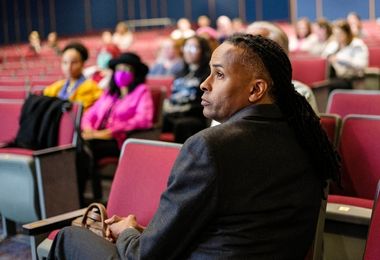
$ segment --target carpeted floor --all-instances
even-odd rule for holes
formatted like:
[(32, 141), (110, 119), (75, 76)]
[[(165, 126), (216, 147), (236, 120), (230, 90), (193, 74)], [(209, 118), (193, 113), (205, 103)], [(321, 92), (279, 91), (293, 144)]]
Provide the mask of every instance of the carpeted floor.
[[(19, 234), (3, 240), (0, 240), (0, 260), (27, 260), (32, 259), (30, 248), (29, 237), (24, 235)], [(1, 235), (3, 231), (2, 229), (1, 220), (0, 222), (0, 233)]]

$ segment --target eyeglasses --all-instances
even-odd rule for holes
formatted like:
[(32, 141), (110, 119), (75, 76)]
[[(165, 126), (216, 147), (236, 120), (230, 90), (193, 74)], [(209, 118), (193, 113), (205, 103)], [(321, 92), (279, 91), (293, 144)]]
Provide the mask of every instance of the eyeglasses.
[(193, 45), (185, 45), (183, 48), (183, 50), (184, 52), (195, 53), (199, 51), (201, 49), (197, 46)]

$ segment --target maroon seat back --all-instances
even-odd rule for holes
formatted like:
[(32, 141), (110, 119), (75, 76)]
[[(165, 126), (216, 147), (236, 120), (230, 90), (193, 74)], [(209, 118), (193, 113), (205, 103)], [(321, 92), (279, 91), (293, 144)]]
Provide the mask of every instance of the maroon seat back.
[(14, 86), (12, 87), (0, 87), (0, 99), (24, 99), (27, 97), (28, 93), (28, 89), (25, 87), (20, 87)]
[(153, 125), (155, 126), (159, 126), (161, 123), (162, 113), (163, 107), (163, 103), (166, 96), (167, 91), (165, 87), (161, 86), (151, 85), (153, 86), (149, 85), (148, 86), (151, 93), (154, 108), (153, 117)]
[(124, 144), (111, 189), (107, 206), (108, 215), (111, 216), (115, 214), (122, 216), (126, 216), (129, 214), (135, 214), (139, 222), (143, 225), (147, 225), (153, 216), (158, 206), (161, 193), (165, 190), (169, 174), (180, 149), (180, 145), (156, 141), (152, 141), (137, 139), (127, 139)]
[(369, 47), (369, 67), (375, 67), (380, 68), (380, 47)]
[(70, 110), (65, 113), (62, 114), (60, 126), (58, 134), (58, 145), (72, 144), (75, 145), (77, 144), (78, 132), (75, 130), (79, 130), (80, 122), (82, 114), (82, 105), (78, 103), (72, 103), (72, 106)]
[(306, 84), (307, 85), (312, 87), (313, 83), (323, 81), (327, 79), (327, 62), (325, 58), (310, 56), (305, 57), (295, 57), (291, 58), (292, 67), (293, 71), (293, 76), (292, 78)]
[(146, 84), (152, 87), (165, 87), (166, 89), (166, 95), (168, 98), (171, 94), (172, 87), (174, 79), (172, 76), (148, 76), (146, 80)]
[(326, 132), (327, 135), (329, 139), (332, 144), (337, 145), (339, 134), (341, 123), (342, 120), (340, 116), (336, 114), (326, 114), (322, 113), (318, 116), (320, 116), (320, 121), (323, 128)]
[(380, 91), (374, 90), (334, 90), (329, 97), (327, 108), (327, 113), (334, 113), (340, 115), (344, 119), (347, 115), (352, 114), (375, 115), (380, 115)]
[(16, 136), (19, 126), (19, 119), (21, 112), (22, 106), (24, 102), (23, 100), (0, 99), (0, 112), (2, 120), (1, 124), (2, 124), (1, 130), (0, 133), (0, 143), (6, 143), (14, 139)]
[(368, 199), (372, 200), (375, 196), (377, 183), (380, 178), (380, 141), (379, 137), (380, 133), (380, 116), (349, 115), (343, 121), (342, 130), (339, 145), (339, 151), (342, 158), (342, 175), (343, 195)]
[(380, 259), (380, 248), (379, 244), (380, 238), (380, 204), (378, 200), (379, 199), (380, 185), (380, 181), (377, 186), (377, 188), (374, 206), (372, 210), (371, 222), (370, 223), (366, 244), (364, 256), (363, 260), (376, 260)]

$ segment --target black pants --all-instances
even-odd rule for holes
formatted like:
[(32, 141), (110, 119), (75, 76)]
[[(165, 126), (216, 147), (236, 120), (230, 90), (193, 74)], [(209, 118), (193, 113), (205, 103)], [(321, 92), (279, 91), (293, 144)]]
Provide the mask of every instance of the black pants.
[(73, 260), (78, 259), (82, 260), (105, 259), (120, 259), (115, 244), (112, 243), (96, 235), (90, 231), (84, 228), (70, 226), (63, 229), (58, 233), (52, 245), (51, 249), (49, 253), (48, 259), (54, 259), (61, 260), (68, 259)]
[(353, 89), (353, 83), (354, 79), (335, 78), (334, 78), (329, 80), (327, 85), (330, 92), (336, 89)]
[(181, 113), (172, 113), (170, 114), (165, 114), (163, 118), (163, 125), (162, 132), (173, 132), (175, 139), (175, 143), (183, 143), (191, 136), (207, 127), (207, 123), (206, 119), (202, 116), (198, 116), (188, 115)]
[[(82, 141), (80, 151), (77, 156), (78, 181), (80, 197), (81, 206), (85, 206), (83, 194), (84, 194), (86, 183), (90, 177), (94, 185), (99, 187), (100, 183), (99, 176), (96, 175), (97, 165), (100, 159), (107, 157), (118, 157), (120, 153), (120, 149), (116, 140), (107, 140), (94, 139), (90, 140)], [(98, 182), (95, 185), (94, 182)], [(98, 195), (94, 197), (99, 197)], [(101, 190), (100, 188), (97, 189)]]

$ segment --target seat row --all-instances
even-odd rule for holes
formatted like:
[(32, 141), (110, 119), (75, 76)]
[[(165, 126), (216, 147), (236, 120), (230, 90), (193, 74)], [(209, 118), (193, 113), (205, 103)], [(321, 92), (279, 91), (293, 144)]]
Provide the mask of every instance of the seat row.
[[(336, 90), (331, 93), (327, 107), (329, 114), (321, 116), (321, 122), (327, 131), (330, 138), (336, 145), (342, 161), (341, 185), (331, 185), (326, 212), (324, 243), (325, 254), (331, 256), (331, 259), (362, 259), (365, 248), (371, 217), (374, 213), (372, 209), (375, 205), (374, 200), (378, 195), (377, 184), (380, 178), (380, 163), (378, 159), (380, 155), (380, 142), (378, 138), (380, 131), (380, 91), (348, 90)], [(379, 223), (371, 225), (370, 232), (374, 228), (379, 227)], [(364, 259), (378, 259), (379, 253), (376, 257), (372, 256)], [(376, 232), (375, 236), (378, 240), (380, 234)]]

